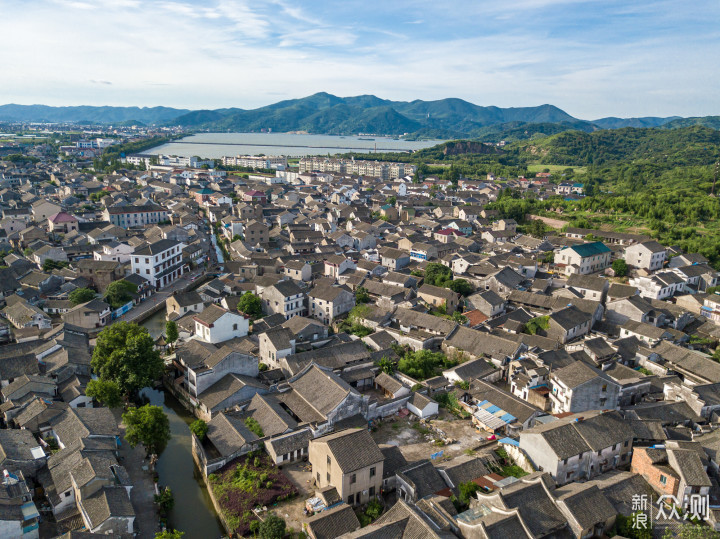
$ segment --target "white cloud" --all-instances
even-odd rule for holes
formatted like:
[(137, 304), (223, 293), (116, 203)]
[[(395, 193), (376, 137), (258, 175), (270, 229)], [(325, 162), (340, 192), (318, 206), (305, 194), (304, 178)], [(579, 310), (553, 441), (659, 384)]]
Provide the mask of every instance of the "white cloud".
[[(202, 2), (186, 0), (98, 0), (92, 3), (70, 0), (52, 0), (28, 4), (0, 0), (0, 31), (5, 44), (0, 53), (3, 69), (0, 102), (38, 102), (50, 104), (107, 104), (164, 105), (190, 108), (253, 107), (273, 103), (279, 97), (299, 97), (323, 90), (340, 95), (374, 94), (387, 99), (432, 99), (460, 97), (482, 105), (521, 106), (551, 103), (578, 117), (719, 114), (714, 90), (720, 85), (720, 73), (697, 58), (715, 58), (720, 52), (720, 37), (710, 23), (716, 10), (708, 1), (704, 23), (697, 14), (672, 15), (677, 9), (665, 0), (653, 4), (654, 13), (612, 0), (608, 13), (598, 11), (606, 4), (592, 0), (522, 0), (518, 3), (469, 2), (458, 7), (406, 0), (369, 10), (360, 3), (326, 4), (308, 11), (289, 1), (207, 0)], [(670, 20), (682, 20), (689, 28), (674, 28)], [(510, 22), (497, 24), (498, 16), (510, 16)]]

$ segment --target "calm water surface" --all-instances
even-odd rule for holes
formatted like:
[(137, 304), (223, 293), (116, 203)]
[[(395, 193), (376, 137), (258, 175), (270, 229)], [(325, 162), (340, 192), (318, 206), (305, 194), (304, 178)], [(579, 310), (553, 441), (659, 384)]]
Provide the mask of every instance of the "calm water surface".
[[(176, 529), (185, 532), (184, 539), (215, 539), (223, 536), (223, 530), (218, 520), (201, 476), (201, 472), (195, 467), (191, 451), (191, 438), (188, 425), (196, 419), (168, 392), (146, 388), (140, 393), (149, 399), (152, 405), (162, 406), (169, 419), (172, 437), (157, 464), (160, 486), (169, 486), (174, 495), (175, 505), (170, 517), (170, 522)], [(140, 324), (146, 328), (154, 339), (165, 333), (166, 310), (162, 309)]]
[(216, 539), (222, 537), (224, 533), (201, 477), (201, 472), (195, 467), (191, 452), (191, 439), (188, 425), (195, 419), (173, 396), (163, 391), (144, 388), (140, 395), (147, 397), (153, 405), (162, 406), (169, 419), (172, 437), (166, 448), (160, 457), (157, 466), (160, 486), (169, 486), (174, 495), (175, 505), (169, 517), (171, 525), (181, 531), (185, 532), (184, 539)]
[(210, 158), (219, 158), (225, 156), (266, 154), (264, 155), (284, 155), (295, 157), (310, 155), (332, 155), (354, 151), (362, 153), (378, 151), (413, 151), (443, 143), (439, 140), (416, 141), (395, 140), (391, 138), (369, 136), (365, 137), (276, 133), (200, 133), (148, 150), (143, 153), (174, 155), (189, 157), (194, 155)]

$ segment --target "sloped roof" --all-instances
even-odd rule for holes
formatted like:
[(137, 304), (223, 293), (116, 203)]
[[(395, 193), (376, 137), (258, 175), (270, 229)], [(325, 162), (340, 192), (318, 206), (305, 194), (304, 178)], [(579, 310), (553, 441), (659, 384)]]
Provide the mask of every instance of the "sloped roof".
[(384, 456), (366, 428), (359, 429), (348, 429), (317, 438), (310, 443), (316, 444), (324, 444), (344, 474), (383, 462)]

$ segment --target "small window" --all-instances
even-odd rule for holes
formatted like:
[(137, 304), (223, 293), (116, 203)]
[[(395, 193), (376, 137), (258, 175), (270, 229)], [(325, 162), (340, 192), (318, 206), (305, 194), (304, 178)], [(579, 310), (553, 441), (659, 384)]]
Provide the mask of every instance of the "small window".
[(321, 473), (317, 472), (316, 477), (317, 483), (320, 484), (320, 474)]
[(371, 467), (370, 470), (370, 477), (374, 477), (376, 474), (376, 469), (375, 467)]
[(328, 467), (331, 466), (331, 457), (329, 456), (327, 456), (327, 465)]
[(355, 498), (354, 494), (352, 494), (348, 496), (348, 505), (353, 505), (354, 503), (354, 498)]
[(350, 483), (352, 484), (356, 483), (356, 474), (352, 474), (351, 477)]
[(238, 324), (236, 323), (234, 324), (233, 325), (233, 330), (237, 330), (238, 328)]
[(328, 471), (326, 474), (326, 479), (329, 484), (331, 480), (330, 478), (330, 474)]
[(369, 491), (369, 495), (372, 497), (376, 496), (375, 495), (375, 487), (373, 486), (374, 487), (370, 487)]
[(661, 474), (660, 477), (660, 482), (662, 485), (666, 485), (667, 481), (667, 477), (666, 476)]

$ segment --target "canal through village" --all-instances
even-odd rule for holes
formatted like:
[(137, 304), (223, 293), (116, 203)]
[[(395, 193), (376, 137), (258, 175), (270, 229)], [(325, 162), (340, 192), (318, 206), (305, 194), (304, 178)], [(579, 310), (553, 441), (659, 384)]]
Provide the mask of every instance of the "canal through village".
[[(215, 539), (223, 536), (224, 532), (217, 517), (199, 471), (194, 464), (191, 451), (191, 438), (188, 425), (196, 419), (174, 397), (165, 391), (146, 388), (141, 392), (153, 405), (162, 406), (169, 419), (172, 438), (160, 457), (157, 466), (160, 486), (169, 486), (174, 495), (175, 505), (170, 516), (170, 522), (173, 527), (185, 533), (184, 539)], [(165, 332), (165, 311), (164, 309), (145, 320), (141, 325), (147, 328), (152, 337), (156, 338)]]

